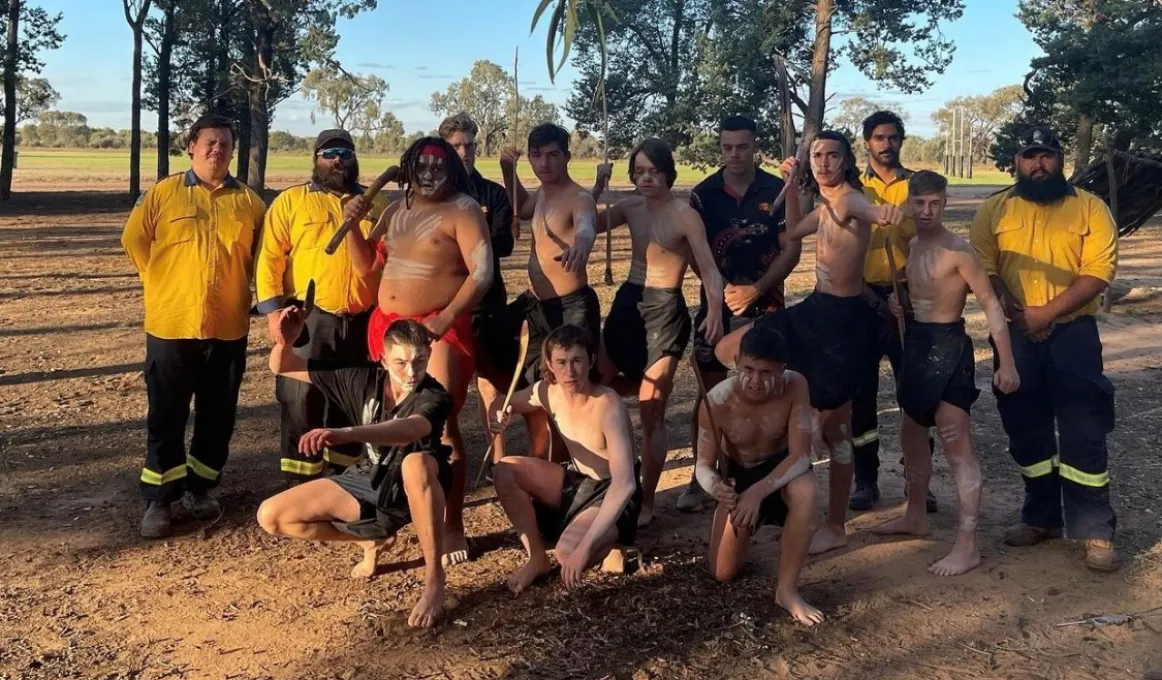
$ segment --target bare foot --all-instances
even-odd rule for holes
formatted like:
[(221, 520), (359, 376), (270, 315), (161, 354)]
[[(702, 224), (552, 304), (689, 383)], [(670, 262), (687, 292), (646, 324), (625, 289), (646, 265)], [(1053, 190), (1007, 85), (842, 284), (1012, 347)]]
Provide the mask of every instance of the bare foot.
[(809, 550), (809, 554), (818, 554), (845, 546), (848, 542), (848, 536), (844, 527), (835, 527), (827, 523), (817, 531), (812, 540)]
[(538, 556), (529, 558), (525, 565), (508, 579), (508, 587), (515, 594), (519, 594), (539, 578), (549, 573), (551, 566), (548, 556), (543, 552)]
[(648, 526), (654, 518), (654, 509), (651, 507), (643, 507), (639, 515), (637, 522), (638, 529)]
[(776, 603), (785, 610), (798, 622), (809, 627), (813, 626), (823, 621), (825, 617), (822, 612), (805, 602), (796, 589), (786, 594), (781, 591), (776, 591)]
[(462, 530), (454, 530), (449, 528), (445, 528), (444, 545), (444, 553), (442, 557), (442, 565), (446, 567), (461, 564), (467, 562), (469, 558), (469, 554), (467, 541)]
[(442, 611), (444, 602), (444, 585), (442, 576), (438, 583), (427, 585), (423, 594), (413, 609), (408, 620), (408, 625), (412, 627), (423, 628), (431, 627)]
[(601, 567), (601, 571), (605, 573), (618, 574), (629, 574), (640, 561), (640, 553), (636, 548), (628, 547), (614, 546), (602, 562)]
[(927, 533), (927, 519), (925, 514), (913, 519), (906, 514), (898, 518), (872, 528), (873, 532), (879, 534), (908, 534), (920, 536)]
[(363, 558), (351, 571), (351, 578), (360, 579), (370, 579), (376, 574), (377, 564), (380, 553), (393, 547), (396, 541), (396, 537), (392, 536), (379, 541), (363, 541), (358, 543), (364, 550)]
[(975, 545), (975, 541), (966, 541), (958, 540), (953, 549), (947, 556), (930, 566), (928, 570), (935, 575), (944, 576), (955, 576), (971, 570), (980, 564), (981, 558), (979, 551)]

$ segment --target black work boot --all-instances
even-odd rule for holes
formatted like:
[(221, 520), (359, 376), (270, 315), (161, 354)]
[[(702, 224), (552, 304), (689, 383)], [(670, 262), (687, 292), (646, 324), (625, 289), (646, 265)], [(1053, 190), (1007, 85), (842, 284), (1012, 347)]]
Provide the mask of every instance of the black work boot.
[(850, 510), (862, 511), (871, 510), (880, 497), (880, 493), (877, 483), (873, 481), (872, 482), (856, 480), (855, 485), (855, 489), (850, 498), (849, 503)]

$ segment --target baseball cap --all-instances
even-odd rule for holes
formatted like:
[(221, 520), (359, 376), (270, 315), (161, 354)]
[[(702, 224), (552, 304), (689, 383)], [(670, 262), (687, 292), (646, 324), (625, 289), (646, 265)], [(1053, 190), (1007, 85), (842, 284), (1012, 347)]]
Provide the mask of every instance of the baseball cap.
[(1018, 154), (1023, 154), (1035, 150), (1043, 150), (1058, 153), (1062, 153), (1062, 146), (1057, 136), (1048, 127), (1034, 126), (1024, 132), (1018, 139), (1019, 145)]
[(314, 151), (317, 152), (321, 149), (338, 142), (343, 142), (345, 146), (349, 147), (353, 149), (355, 145), (351, 136), (348, 132), (342, 129), (328, 129), (319, 133), (315, 140)]

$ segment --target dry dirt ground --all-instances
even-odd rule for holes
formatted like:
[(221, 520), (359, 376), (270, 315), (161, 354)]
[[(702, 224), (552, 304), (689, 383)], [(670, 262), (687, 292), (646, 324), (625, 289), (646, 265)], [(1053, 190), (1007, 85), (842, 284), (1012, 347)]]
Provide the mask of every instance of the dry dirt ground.
[[(1159, 400), (1162, 230), (1156, 223), (1123, 242), (1118, 303), (1101, 320), (1107, 369), (1118, 390), (1118, 423), (1110, 439), (1113, 494), (1125, 567), (1115, 575), (1095, 575), (1082, 568), (1080, 545), (1062, 541), (1017, 551), (1000, 544), (1001, 531), (1018, 517), (1022, 482), (1008, 455), (992, 397), (986, 388), (973, 414), (973, 432), (986, 479), (981, 533), (984, 561), (979, 569), (951, 580), (933, 577), (924, 568), (949, 548), (955, 526), (953, 489), (946, 464), (939, 458), (933, 488), (942, 506), (926, 539), (886, 540), (866, 530), (901, 511), (902, 491), (891, 376), (881, 382), (884, 502), (874, 511), (849, 517), (853, 539), (847, 548), (811, 560), (803, 576), (805, 598), (825, 611), (828, 621), (811, 631), (796, 625), (773, 602), (778, 530), (765, 528), (756, 539), (750, 566), (737, 583), (717, 585), (704, 568), (710, 514), (680, 515), (672, 507), (691, 469), (688, 423), (695, 388), (685, 365), (667, 418), (672, 448), (660, 496), (661, 516), (640, 539), (644, 566), (633, 576), (590, 575), (581, 589), (569, 593), (555, 579), (515, 599), (504, 587), (505, 577), (523, 557), (489, 488), (474, 492), (466, 518), (476, 560), (447, 573), (454, 606), (433, 631), (412, 631), (404, 623), (421, 585), (419, 549), (411, 533), (371, 584), (348, 580), (356, 549), (274, 539), (261, 532), (253, 517), (260, 501), (283, 487), (277, 464), (278, 415), (266, 361), (266, 324), (255, 323), (232, 454), (219, 492), (226, 514), (213, 524), (186, 523), (171, 541), (146, 542), (136, 536), (142, 505), (136, 488), (144, 447), (143, 337), (140, 287), (118, 242), (129, 203), (114, 193), (25, 193), (4, 207), (0, 224), (0, 678), (231, 678), (681, 678), (1124, 679), (1162, 678), (1162, 508), (1157, 503), (1162, 467), (1154, 438), (1162, 428), (1162, 404)], [(987, 188), (957, 189), (950, 216), (962, 229)], [(973, 307), (970, 325), (978, 346), (978, 385), (989, 384), (991, 365), (980, 314)], [(1058, 625), (1099, 614), (1143, 614), (1127, 625), (1096, 628)], [(788, 289), (795, 298), (811, 287), (812, 252), (807, 252)], [(520, 291), (526, 241), (504, 268), (512, 292)], [(613, 240), (614, 277), (624, 278), (629, 245), (624, 236)], [(467, 441), (476, 461), (485, 447), (479, 427), (470, 422)], [(602, 257), (594, 256), (590, 280), (602, 281)], [(689, 279), (686, 296), (696, 305), (696, 280)], [(606, 305), (615, 288), (596, 285)]]

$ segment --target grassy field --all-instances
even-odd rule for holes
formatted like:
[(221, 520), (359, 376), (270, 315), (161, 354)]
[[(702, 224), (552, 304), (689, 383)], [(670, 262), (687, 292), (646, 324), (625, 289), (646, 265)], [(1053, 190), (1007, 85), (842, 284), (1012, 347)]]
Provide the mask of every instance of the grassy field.
[[(114, 188), (99, 185), (117, 185), (128, 181), (129, 156), (126, 150), (52, 149), (19, 149), (18, 165), (14, 178), (15, 185), (80, 186), (90, 185), (94, 188)], [(272, 154), (268, 159), (267, 184), (278, 189), (302, 181), (309, 175), (310, 157), (304, 154)], [(1009, 175), (984, 167), (976, 169), (972, 179), (950, 178), (952, 185), (1001, 185), (1010, 183)], [(399, 161), (398, 157), (370, 155), (360, 159), (365, 182), (370, 182), (381, 169)], [(591, 184), (594, 180), (597, 160), (575, 160), (570, 166), (574, 179), (583, 184)], [(689, 187), (696, 184), (714, 170), (680, 166), (677, 186)], [(499, 161), (494, 158), (481, 158), (476, 165), (481, 173), (492, 179), (500, 179)], [(142, 157), (142, 173), (147, 184), (151, 181), (156, 167), (156, 152), (143, 152)], [(616, 169), (613, 184), (617, 186), (629, 186), (625, 164), (621, 161)], [(171, 172), (177, 172), (188, 168), (188, 158), (184, 157), (171, 157)], [(522, 163), (519, 171), (523, 182), (536, 183), (528, 163)]]

